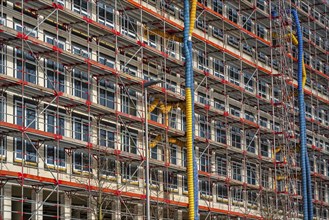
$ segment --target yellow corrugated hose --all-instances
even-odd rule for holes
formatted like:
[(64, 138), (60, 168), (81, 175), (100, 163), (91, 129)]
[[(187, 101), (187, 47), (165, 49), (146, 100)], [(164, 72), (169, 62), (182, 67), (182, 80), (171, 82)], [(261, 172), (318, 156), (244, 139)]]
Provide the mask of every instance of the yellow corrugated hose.
[[(304, 62), (304, 58), (302, 61), (302, 87), (304, 88), (306, 84), (307, 75), (306, 72), (306, 68)], [(287, 34), (287, 37), (290, 38), (291, 38), (292, 44), (296, 46), (298, 45), (298, 41), (295, 35), (293, 34)]]
[[(192, 99), (191, 92), (190, 88), (186, 88), (186, 124), (187, 122), (186, 129), (187, 127), (186, 133), (186, 137), (187, 157), (187, 169), (188, 189), (190, 189), (194, 189), (193, 174), (193, 144), (192, 140), (193, 136), (192, 125)], [(195, 213), (194, 212), (194, 192), (193, 190), (189, 190), (188, 192), (189, 202), (189, 220), (194, 220)]]
[[(186, 123), (190, 125), (186, 127), (189, 128), (186, 132), (187, 139), (186, 143), (187, 149), (187, 167), (188, 185), (188, 189), (192, 189), (194, 190), (189, 190), (188, 194), (190, 203), (189, 206), (189, 220), (194, 220), (195, 218), (195, 199), (197, 199), (198, 198), (194, 198), (195, 192), (194, 193), (195, 188), (194, 183), (194, 169), (193, 146), (193, 133), (192, 129), (193, 125), (192, 126), (193, 122), (192, 99), (191, 88), (186, 88)], [(197, 0), (191, 0), (190, 17), (189, 38), (190, 42), (192, 40), (192, 36), (196, 19), (196, 14)], [(192, 47), (190, 53), (193, 54)]]
[(196, 14), (197, 0), (195, 0), (191, 1), (192, 5), (191, 3), (190, 19), (190, 24), (189, 35), (191, 38), (194, 30), (194, 26), (196, 18)]

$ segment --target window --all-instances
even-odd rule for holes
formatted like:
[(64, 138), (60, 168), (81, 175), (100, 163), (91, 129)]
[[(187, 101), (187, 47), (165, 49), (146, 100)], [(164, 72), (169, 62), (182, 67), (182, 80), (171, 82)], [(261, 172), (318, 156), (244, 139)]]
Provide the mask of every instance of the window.
[[(188, 149), (184, 148), (182, 150), (182, 165), (183, 167), (187, 167), (187, 150)], [(329, 169), (328, 171), (328, 177), (329, 175)]]
[(135, 76), (137, 75), (137, 67), (133, 65), (129, 64), (126, 64), (122, 62), (120, 63), (122, 71), (130, 75)]
[(197, 21), (196, 22), (197, 27), (202, 30), (205, 31), (209, 30), (208, 29), (208, 25), (206, 21), (203, 17), (198, 17)]
[(211, 133), (210, 126), (207, 121), (206, 116), (202, 115), (200, 115), (199, 118), (199, 136), (203, 138), (207, 138), (209, 139), (211, 137)]
[(182, 176), (182, 181), (183, 191), (186, 191), (184, 192), (188, 191), (188, 185), (187, 176), (185, 175)]
[[(150, 176), (149, 181), (150, 179), (150, 184), (155, 186), (159, 186), (160, 181), (159, 178), (159, 174), (157, 169), (153, 169), (155, 170), (150, 170)], [(145, 182), (146, 180), (146, 172), (144, 172), (145, 174)]]
[(85, 58), (90, 58), (91, 56), (91, 49), (88, 49), (88, 48), (81, 45), (80, 45), (73, 43), (72, 46), (72, 50), (73, 54), (75, 54), (81, 56)]
[(313, 145), (313, 136), (309, 135), (307, 135), (306, 140), (308, 145)]
[(37, 36), (37, 28), (36, 28), (33, 26), (25, 23), (21, 24), (23, 23), (20, 21), (15, 20), (14, 27), (16, 31), (23, 33), (26, 35), (36, 38)]
[(89, 15), (88, 4), (89, 4), (87, 0), (74, 0), (73, 3), (72, 8), (73, 6), (73, 11), (82, 15), (87, 16), (89, 17), (90, 13)]
[(4, 157), (6, 156), (6, 147), (7, 145), (6, 140), (6, 136), (0, 136), (0, 155)]
[(116, 160), (114, 159), (109, 158), (105, 157), (100, 157), (99, 163), (98, 166), (99, 166), (98, 169), (100, 170), (100, 174), (104, 176), (116, 176)]
[(230, 112), (233, 116), (240, 117), (241, 116), (241, 112), (239, 108), (231, 105), (230, 108)]
[(225, 124), (219, 121), (215, 122), (215, 129), (216, 141), (222, 143), (222, 144), (226, 144), (227, 143), (226, 138), (226, 131)]
[(253, 113), (251, 112), (245, 111), (245, 119), (249, 121), (254, 122), (255, 121), (255, 117)]
[(222, 61), (218, 59), (214, 59), (213, 62), (213, 70), (214, 75), (220, 78), (224, 79), (224, 65), (223, 61)]
[(156, 35), (153, 33), (149, 31), (148, 34), (149, 34), (148, 41), (145, 41), (148, 45), (154, 48), (157, 48), (157, 43), (158, 39), (157, 35)]
[[(136, 116), (137, 114), (136, 106), (137, 104), (137, 95), (136, 91), (135, 91), (131, 89), (127, 89), (127, 92), (126, 90), (122, 91), (121, 96), (121, 111), (124, 113)], [(128, 95), (127, 93), (128, 91)]]
[(231, 192), (231, 196), (233, 197), (233, 201), (238, 202), (243, 202), (243, 192), (242, 188), (234, 187), (232, 187)]
[(232, 178), (235, 180), (242, 181), (242, 166), (241, 164), (236, 162), (232, 162)]
[(305, 104), (305, 112), (307, 117), (312, 118), (313, 118), (312, 115), (313, 117), (312, 110), (312, 106), (310, 104), (306, 103)]
[(257, 7), (260, 9), (265, 11), (267, 4), (268, 3), (264, 0), (257, 0)]
[(221, 176), (227, 176), (227, 160), (221, 156), (217, 156), (216, 158), (217, 170), (217, 174)]
[(218, 99), (214, 98), (214, 107), (219, 110), (224, 111), (225, 111), (225, 102)]
[(227, 186), (219, 183), (218, 185), (217, 183), (217, 198), (221, 200), (226, 199), (228, 199), (228, 191)]
[(307, 39), (311, 38), (310, 37), (311, 32), (308, 28), (302, 27), (303, 36)]
[(167, 184), (168, 189), (177, 189), (178, 185), (178, 182), (177, 173), (165, 171), (163, 173), (163, 179), (164, 183), (168, 183)]
[(0, 15), (0, 25), (5, 25), (6, 23), (6, 15), (2, 13)]
[(45, 78), (45, 83), (48, 89), (49, 88), (58, 91), (64, 92), (65, 90), (65, 76), (64, 67), (63, 65), (47, 59), (45, 62), (46, 71)]
[(247, 164), (247, 183), (249, 184), (256, 185), (256, 165), (252, 164)]
[(77, 69), (73, 69), (73, 95), (80, 98), (88, 100), (90, 98), (89, 89), (89, 84), (91, 87), (91, 83), (89, 83), (89, 80), (88, 73), (83, 72)]
[[(4, 45), (0, 47), (0, 74), (5, 74), (6, 72), (6, 54), (5, 47)], [(0, 18), (1, 20), (1, 16)]]
[(325, 169), (324, 171), (325, 167), (324, 162), (325, 161), (317, 159), (316, 161), (317, 165), (317, 173), (319, 173), (323, 175), (326, 173), (324, 173)]
[(246, 43), (244, 43), (242, 44), (243, 50), (245, 53), (251, 55), (249, 56), (254, 56), (254, 48), (253, 50), (252, 46), (251, 46)]
[(115, 58), (111, 57), (101, 54), (100, 54), (98, 58), (99, 63), (100, 63), (111, 68), (114, 68), (115, 66)]
[[(167, 45), (165, 49), (166, 54), (167, 54), (171, 57), (175, 58), (176, 56), (176, 42), (171, 40), (170, 40), (166, 41), (166, 43)], [(163, 39), (161, 39), (161, 43), (162, 41), (163, 42)], [(162, 42), (161, 46), (163, 45), (163, 43)]]
[(122, 162), (121, 165), (121, 174), (123, 179), (132, 181), (136, 181), (138, 178), (138, 166), (135, 164)]
[(266, 141), (262, 140), (261, 143), (261, 155), (265, 157), (270, 157), (269, 148), (269, 143)]
[(87, 155), (89, 154), (78, 152), (74, 152), (73, 155), (73, 159), (74, 169), (75, 171), (84, 172), (91, 172), (91, 157)]
[(213, 4), (212, 7), (214, 11), (220, 14), (223, 14), (223, 4), (221, 0), (213, 0)]
[(37, 156), (36, 147), (37, 143), (29, 141), (30, 140), (23, 140), (23, 142), (21, 138), (15, 138), (15, 159), (20, 161), (22, 160), (26, 160), (24, 161), (29, 162), (36, 163), (37, 161)]
[[(203, 152), (200, 152), (201, 155), (199, 161), (200, 159), (199, 163), (200, 161), (200, 170), (204, 172), (208, 172), (209, 174), (210, 170), (210, 157), (207, 153)], [(200, 149), (201, 151), (203, 150), (201, 149)]]
[(259, 87), (258, 90), (258, 95), (259, 95), (264, 98), (267, 98), (267, 87), (268, 87), (267, 83), (266, 83), (263, 81), (259, 81), (258, 86)]
[(37, 118), (36, 116), (37, 112), (37, 108), (35, 105), (25, 102), (27, 103), (18, 102), (20, 101), (15, 101), (15, 123), (24, 127), (36, 128), (37, 122)]
[(137, 150), (138, 144), (137, 140), (138, 132), (130, 129), (122, 128), (121, 133), (121, 141), (122, 149), (123, 151), (135, 154), (137, 154)]
[(177, 83), (173, 81), (167, 80), (166, 79), (165, 85), (166, 89), (175, 93), (176, 91)]
[(100, 123), (99, 134), (99, 145), (104, 146), (115, 149), (115, 142), (116, 126), (112, 124), (108, 124), (102, 123), (101, 125)]
[(199, 180), (200, 190), (199, 188), (201, 195), (207, 196), (211, 196), (212, 194), (212, 188), (211, 183), (207, 180)]
[(152, 159), (158, 160), (158, 147), (156, 146), (152, 148), (151, 148), (150, 152), (151, 150), (150, 155)]
[(46, 131), (52, 133), (64, 136), (65, 134), (65, 117), (64, 113), (57, 114), (55, 111), (50, 110), (46, 110), (46, 115), (45, 113), (46, 121), (46, 125), (45, 123), (46, 129)]
[(247, 73), (244, 73), (244, 81), (245, 89), (250, 92), (254, 92), (254, 78), (252, 77), (253, 76)]
[(46, 32), (45, 33), (45, 42), (46, 42), (59, 48), (63, 50), (65, 50), (65, 42), (66, 40), (64, 38), (60, 37), (58, 37), (50, 33)]
[(109, 108), (114, 109), (115, 109), (115, 88), (114, 84), (109, 81), (105, 79), (101, 79), (99, 82), (99, 104), (100, 104)]
[(85, 141), (87, 142), (89, 141), (89, 137), (90, 133), (89, 134), (90, 123), (88, 120), (80, 117), (74, 116), (73, 119), (73, 138), (79, 140)]
[(243, 28), (251, 32), (252, 32), (252, 29), (253, 23), (251, 19), (252, 18), (250, 18), (243, 16), (242, 15), (242, 20)]
[(16, 72), (15, 70), (16, 77), (25, 81), (36, 84), (37, 82), (37, 67), (36, 60), (33, 55), (32, 55), (29, 53), (24, 51), (23, 54), (21, 50), (15, 49), (15, 56)]
[(98, 11), (97, 16), (98, 14), (98, 22), (106, 26), (113, 28), (114, 26), (114, 11), (113, 7), (112, 7), (101, 2), (97, 2), (97, 7)]
[(46, 164), (49, 165), (61, 167), (65, 167), (66, 165), (66, 156), (64, 148), (58, 147), (56, 146), (46, 145), (45, 150)]
[(177, 165), (177, 146), (172, 144), (170, 147), (170, 163), (176, 165)]
[(136, 22), (133, 18), (129, 17), (126, 15), (122, 15), (121, 20), (121, 30), (122, 34), (126, 35), (132, 38), (136, 38), (137, 26)]
[(231, 145), (234, 147), (241, 149), (241, 129), (236, 127), (232, 127), (231, 130)]
[(0, 97), (0, 121), (5, 121), (6, 119), (6, 97), (2, 95)]
[(255, 144), (257, 136), (256, 135), (256, 134), (249, 132), (247, 133), (246, 134), (246, 149), (247, 151), (252, 153), (256, 153), (256, 144)]
[(174, 109), (170, 112), (169, 117), (169, 126), (172, 128), (176, 129), (177, 127), (177, 115), (176, 110), (178, 109)]
[(228, 7), (228, 16), (229, 20), (234, 21), (232, 22), (237, 23), (238, 19), (238, 15), (237, 10), (231, 7)]
[(262, 168), (261, 172), (263, 173), (261, 175), (262, 187), (267, 188), (271, 187), (270, 186), (269, 179), (269, 171), (267, 170), (263, 170)]
[(208, 66), (209, 64), (207, 56), (204, 51), (199, 50), (198, 53), (198, 68), (201, 70), (209, 72), (207, 71), (209, 71)]
[(266, 34), (266, 30), (265, 27), (261, 26), (263, 25), (257, 24), (257, 36), (261, 38), (265, 39)]
[(213, 36), (216, 38), (223, 39), (224, 37), (224, 31), (222, 29), (215, 27), (213, 27)]
[(161, 0), (160, 3), (160, 9), (165, 10), (165, 11), (170, 13), (173, 14), (175, 13), (175, 5), (172, 3), (168, 3), (164, 0)]
[(273, 91), (273, 99), (275, 103), (278, 103), (280, 98), (280, 94), (282, 93), (281, 90), (277, 89), (279, 88), (274, 88)]
[(239, 41), (240, 40), (233, 36), (228, 36), (228, 44), (238, 49), (239, 49), (239, 45), (240, 45)]
[(229, 81), (234, 84), (239, 86), (240, 84), (240, 74), (238, 69), (234, 67), (229, 66), (228, 69)]
[(258, 52), (258, 60), (264, 63), (267, 63), (268, 57), (262, 52)]
[(257, 193), (254, 191), (247, 191), (247, 200), (249, 204), (256, 205), (257, 203)]
[(160, 109), (159, 108), (155, 108), (152, 112), (148, 113), (150, 114), (150, 120), (157, 122), (158, 122), (158, 117), (160, 114)]
[(207, 105), (209, 105), (209, 95), (207, 94), (202, 93), (198, 92), (198, 99), (200, 103)]
[[(37, 108), (35, 105), (28, 103), (24, 103), (17, 101), (15, 101), (15, 123), (24, 127), (35, 128), (36, 128), (37, 122)], [(29, 140), (23, 140), (20, 138), (15, 138), (15, 159), (22, 160), (26, 160), (27, 162), (31, 162), (35, 163), (37, 160), (37, 155), (35, 146), (38, 143), (32, 142)]]

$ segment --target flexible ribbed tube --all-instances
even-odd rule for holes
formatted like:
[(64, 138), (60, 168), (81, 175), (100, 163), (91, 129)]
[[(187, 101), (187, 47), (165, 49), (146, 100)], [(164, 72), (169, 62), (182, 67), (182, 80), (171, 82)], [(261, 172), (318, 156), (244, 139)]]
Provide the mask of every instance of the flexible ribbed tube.
[(188, 41), (189, 41), (190, 19), (190, 7), (189, 0), (184, 0), (184, 29), (183, 36), (185, 59), (185, 67), (186, 99), (186, 136), (187, 158), (187, 174), (188, 190), (189, 212), (189, 220), (194, 220), (195, 215), (194, 194), (193, 170), (194, 166), (193, 151), (193, 120), (192, 109), (193, 103), (192, 96), (193, 94), (191, 90), (192, 80), (193, 76), (192, 67), (192, 53), (191, 53)]
[(312, 219), (313, 214), (312, 201), (312, 192), (308, 189), (311, 188), (310, 183), (310, 175), (308, 158), (306, 142), (306, 129), (305, 112), (305, 108), (303, 88), (303, 40), (302, 33), (298, 16), (297, 11), (293, 9), (291, 11), (296, 24), (296, 29), (298, 41), (298, 90), (299, 112), (300, 136), (301, 158), (302, 182), (302, 188), (304, 211), (304, 220)]
[[(194, 135), (195, 128), (194, 99), (194, 77), (192, 65), (192, 61), (191, 64), (191, 73), (190, 75), (191, 79), (192, 109), (192, 129), (193, 133), (192, 142), (193, 162), (193, 169), (194, 189), (194, 206), (195, 220), (199, 220), (198, 211), (198, 195), (199, 191), (198, 172), (197, 160), (196, 158), (195, 151), (193, 143), (194, 143), (194, 139), (195, 133)], [(191, 56), (191, 60), (193, 60), (192, 36), (193, 34), (196, 18), (196, 16), (197, 0), (193, 0), (191, 5), (190, 16), (189, 40), (188, 43), (189, 49)]]

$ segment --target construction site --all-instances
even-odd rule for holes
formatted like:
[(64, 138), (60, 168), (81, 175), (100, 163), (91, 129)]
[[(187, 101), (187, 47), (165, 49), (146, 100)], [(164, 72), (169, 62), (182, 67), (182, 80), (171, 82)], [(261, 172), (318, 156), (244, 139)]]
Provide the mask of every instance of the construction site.
[(329, 219), (329, 2), (325, 0), (197, 0), (0, 0), (0, 219), (41, 220), (61, 219), (134, 220), (187, 220), (316, 219)]

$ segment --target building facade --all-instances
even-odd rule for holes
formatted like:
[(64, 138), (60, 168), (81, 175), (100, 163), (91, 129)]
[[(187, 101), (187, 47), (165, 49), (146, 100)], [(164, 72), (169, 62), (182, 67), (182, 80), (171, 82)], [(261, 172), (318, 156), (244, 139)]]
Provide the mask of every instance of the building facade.
[[(105, 1), (69, 0), (39, 0), (27, 1), (1, 0), (0, 33), (0, 145), (1, 219), (100, 219), (145, 219), (145, 165), (145, 142), (149, 141), (150, 151), (151, 219), (187, 219), (188, 209), (185, 136), (185, 88), (184, 55), (182, 51), (183, 5), (182, 1), (158, 0), (109, 0)], [(304, 1), (295, 0), (287, 1), (247, 0), (234, 1), (199, 0), (193, 38), (193, 56), (195, 115), (195, 149), (199, 172), (199, 203), (200, 219), (302, 219), (301, 175), (299, 164), (299, 145), (298, 108), (296, 95), (297, 51), (290, 36), (296, 33), (288, 9), (296, 8), (300, 17), (304, 41), (304, 60), (307, 71), (307, 82), (304, 90), (308, 149), (312, 174), (314, 213), (315, 219), (328, 219), (329, 199), (329, 26), (329, 1)], [(148, 88), (148, 113), (145, 109), (143, 82), (160, 79), (158, 84)], [(149, 137), (145, 138), (145, 116), (149, 119)]]

